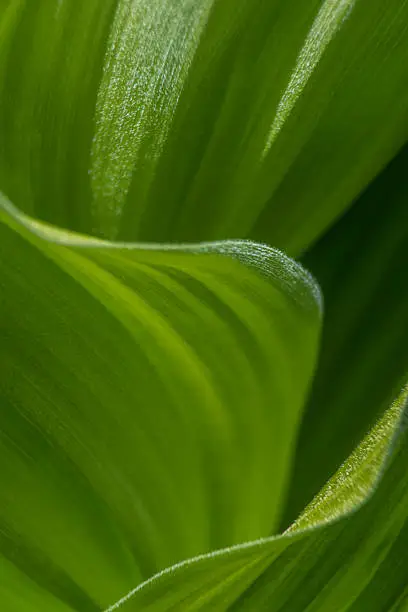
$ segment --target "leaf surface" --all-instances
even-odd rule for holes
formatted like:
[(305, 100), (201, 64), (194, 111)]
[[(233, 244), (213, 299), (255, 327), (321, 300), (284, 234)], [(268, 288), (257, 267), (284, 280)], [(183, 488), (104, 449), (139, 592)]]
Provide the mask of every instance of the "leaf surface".
[(408, 393), (404, 392), (296, 522), (281, 536), (243, 545), (190, 561), (170, 569), (142, 585), (111, 609), (126, 612), (143, 610), (149, 612), (201, 612), (213, 610), (217, 612), (283, 611), (304, 612), (377, 612), (385, 610), (405, 610), (407, 602), (406, 572), (408, 533), (408, 486), (406, 475), (408, 448), (405, 430), (404, 405)]
[(206, 0), (106, 0), (102, 10), (97, 0), (78, 5), (71, 0), (39, 2), (3, 0), (0, 15), (0, 185), (16, 206), (37, 217), (66, 228), (113, 239), (188, 242), (250, 237), (276, 246), (296, 256), (315, 240), (344, 210), (404, 143), (408, 137), (406, 71), (408, 51), (408, 2), (399, 0), (312, 0), (304, 3), (269, 0), (220, 1)]
[[(292, 455), (304, 400), (314, 367), (320, 324), (320, 292), (303, 268), (275, 250), (248, 242), (229, 242), (191, 247), (114, 245), (73, 235), (27, 219), (3, 200), (0, 230), (1, 293), (0, 392), (2, 423), (0, 445), (2, 484), (0, 491), (0, 557), (66, 605), (85, 612), (104, 608), (152, 574), (184, 559), (268, 534), (277, 528), (290, 473)], [(14, 583), (6, 577), (0, 587), (14, 597)], [(27, 609), (36, 607), (31, 590), (27, 590)]]
[(408, 265), (408, 183), (406, 179), (408, 150), (406, 146), (387, 168), (372, 184), (339, 223), (305, 254), (304, 265), (311, 270), (321, 284), (325, 298), (325, 319), (319, 363), (311, 394), (303, 417), (290, 493), (284, 520), (285, 528), (301, 511), (350, 453), (365, 433), (384, 412), (406, 379), (408, 370), (408, 286), (406, 280)]

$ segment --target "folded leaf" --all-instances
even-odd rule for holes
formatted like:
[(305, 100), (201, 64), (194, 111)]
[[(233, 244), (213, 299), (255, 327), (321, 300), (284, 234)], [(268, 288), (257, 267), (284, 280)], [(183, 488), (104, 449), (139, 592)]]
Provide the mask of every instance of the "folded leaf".
[[(189, 561), (169, 569), (143, 584), (110, 609), (130, 612), (142, 610), (148, 612), (227, 612), (264, 612), (289, 610), (295, 612), (379, 612), (385, 610), (404, 611), (408, 600), (406, 565), (408, 558), (408, 483), (406, 477), (408, 447), (403, 413), (406, 395), (405, 391), (296, 523), (284, 535), (232, 548)], [(378, 483), (379, 470), (385, 472)]]
[[(10, 598), (27, 598), (26, 610), (101, 610), (157, 571), (192, 556), (266, 535), (277, 528), (287, 486), (295, 440), (305, 396), (313, 371), (320, 324), (320, 293), (310, 276), (298, 265), (276, 250), (248, 242), (229, 242), (191, 247), (114, 245), (69, 234), (29, 220), (3, 200), (0, 222), (1, 333), (0, 352), (1, 373), (0, 393), (2, 485), (0, 489), (0, 560), (25, 576), (30, 588), (17, 588), (18, 580), (0, 576), (0, 589)], [(49, 591), (62, 604), (36, 607), (35, 587)]]
[(123, 240), (190, 241), (249, 237), (268, 242), (296, 255), (302, 251), (329, 226), (405, 142), (408, 136), (406, 70), (408, 55), (408, 5), (397, 0), (334, 0), (299, 2), (237, 0), (109, 0), (98, 2), (4, 0), (0, 13), (0, 186), (15, 204), (30, 214), (67, 228)]
[(405, 281), (408, 264), (408, 183), (406, 179), (406, 170), (408, 162), (408, 146), (399, 155), (368, 189), (347, 215), (318, 243), (305, 256), (303, 261), (321, 283), (325, 298), (325, 322), (318, 370), (302, 423), (290, 494), (284, 518), (284, 528), (295, 518), (345, 459), (365, 433), (385, 410), (406, 379), (408, 368), (408, 285)]

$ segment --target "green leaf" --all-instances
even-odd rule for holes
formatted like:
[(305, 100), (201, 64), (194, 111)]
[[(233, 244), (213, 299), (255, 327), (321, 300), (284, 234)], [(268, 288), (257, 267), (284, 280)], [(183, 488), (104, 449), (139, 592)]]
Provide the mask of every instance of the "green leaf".
[(93, 232), (92, 197), (89, 175), (92, 140), (94, 136), (93, 116), (95, 112), (96, 95), (101, 79), (106, 45), (117, 0), (88, 0), (78, 3), (71, 0), (49, 0), (38, 2), (27, 0), (0, 0), (0, 187), (20, 209), (56, 224), (89, 233)]
[(190, 241), (253, 237), (298, 255), (330, 225), (406, 141), (408, 98), (405, 67), (408, 57), (408, 5), (397, 0), (334, 0), (284, 3), (280, 0), (222, 0), (105, 0), (103, 10), (97, 0), (78, 5), (71, 0), (39, 2), (27, 0), (4, 0), (0, 14), (0, 184), (14, 204), (36, 216), (61, 226), (120, 240)]
[(284, 519), (285, 528), (295, 518), (345, 459), (365, 433), (385, 410), (406, 380), (408, 369), (408, 285), (404, 281), (408, 267), (408, 184), (406, 177), (408, 158), (408, 146), (397, 157), (366, 191), (348, 214), (307, 253), (303, 260), (305, 266), (312, 271), (322, 286), (325, 299), (325, 320), (319, 364), (311, 395), (303, 417), (290, 494)]
[[(408, 599), (406, 580), (406, 564), (408, 560), (408, 484), (406, 477), (408, 448), (403, 411), (407, 395), (405, 391), (298, 520), (284, 535), (232, 548), (185, 562), (158, 575), (140, 586), (109, 610), (156, 612), (211, 612), (251, 612), (255, 610), (262, 612), (289, 610), (293, 612), (372, 612), (405, 610)], [(385, 472), (378, 482), (379, 470)]]
[[(10, 598), (27, 597), (26, 610), (63, 610), (70, 607), (83, 612), (103, 609), (152, 574), (183, 559), (270, 534), (278, 525), (290, 473), (291, 460), (305, 395), (313, 372), (320, 324), (320, 292), (311, 277), (298, 265), (278, 251), (255, 243), (234, 241), (190, 247), (115, 245), (73, 235), (29, 220), (3, 199), (0, 223), (1, 416), (0, 558), (12, 568), (0, 577), (0, 588)], [(36, 606), (34, 586), (49, 591), (59, 603)], [(31, 588), (15, 591), (18, 581), (9, 577), (19, 571), (26, 575)]]
[[(0, 216), (0, 341), (1, 379), (0, 602), (10, 610), (100, 611), (136, 586), (124, 607), (137, 610), (289, 610), (293, 612), (377, 612), (407, 608), (404, 568), (407, 545), (406, 439), (402, 436), (383, 479), (368, 502), (402, 410), (396, 404), (286, 535), (267, 539), (309, 500), (371, 424), (407, 374), (406, 292), (399, 281), (406, 269), (405, 191), (398, 162), (343, 221), (305, 257), (328, 292), (328, 322), (320, 368), (302, 428), (292, 486), (290, 477), (300, 420), (315, 362), (321, 308), (319, 290), (302, 268), (274, 249), (243, 240), (173, 246), (161, 243), (247, 237), (270, 242), (296, 255), (306, 250), (346, 209), (407, 140), (408, 3), (395, 0), (331, 0), (285, 3), (280, 0), (112, 0), (77, 3), (70, 0), (0, 0), (0, 186), (21, 210), (59, 226), (112, 239), (156, 241), (155, 245), (103, 242), (57, 230), (26, 217), (2, 200)], [(381, 220), (374, 232), (365, 228), (373, 209)], [(393, 205), (380, 214), (386, 197)]]
[(276, 186), (250, 234), (254, 239), (265, 240), (294, 255), (304, 251), (346, 209), (408, 139), (408, 90), (405, 85), (408, 56), (408, 4), (397, 0), (385, 3), (381, 0), (326, 0), (322, 4), (317, 18), (308, 35), (279, 106), (279, 111), (274, 119), (274, 141), (265, 170), (265, 184), (272, 175)]

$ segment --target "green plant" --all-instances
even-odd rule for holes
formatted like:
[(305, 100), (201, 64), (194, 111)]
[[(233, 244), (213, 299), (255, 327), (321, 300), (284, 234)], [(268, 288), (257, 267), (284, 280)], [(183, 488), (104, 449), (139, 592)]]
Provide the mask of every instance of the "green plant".
[(0, 605), (5, 612), (132, 610), (150, 611), (393, 612), (408, 610), (408, 481), (404, 382), (408, 371), (407, 207), (408, 3), (404, 0), (317, 0), (286, 2), (279, 0), (0, 0), (0, 190), (1, 377), (0, 382)]

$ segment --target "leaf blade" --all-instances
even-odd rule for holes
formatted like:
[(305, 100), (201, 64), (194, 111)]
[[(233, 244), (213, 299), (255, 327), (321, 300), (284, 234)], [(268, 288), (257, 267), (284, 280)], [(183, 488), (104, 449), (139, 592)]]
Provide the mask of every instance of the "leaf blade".
[[(152, 612), (177, 609), (184, 611), (204, 612), (211, 609), (221, 612), (228, 610), (244, 612), (255, 609), (262, 611), (291, 609), (295, 612), (320, 612), (324, 610), (382, 610), (387, 603), (402, 601), (405, 595), (404, 564), (395, 562), (399, 556), (406, 559), (408, 489), (405, 476), (407, 450), (406, 433), (401, 425), (404, 421), (405, 391), (377, 427), (377, 431), (372, 431), (353, 457), (345, 463), (312, 508), (306, 512), (303, 525), (302, 520), (284, 535), (236, 547), (190, 561), (170, 569), (145, 583), (110, 609), (127, 611), (143, 609)], [(320, 504), (325, 498), (343, 494), (344, 472), (349, 480), (348, 492), (356, 505), (351, 504), (344, 515), (320, 514)], [(368, 450), (379, 442), (376, 466), (372, 465), (367, 456), (367, 466), (370, 473), (368, 480), (360, 480), (361, 473), (355, 461), (360, 453)], [(359, 482), (364, 488), (366, 497), (363, 504), (352, 487)], [(395, 566), (396, 574), (392, 580), (378, 583), (379, 575), (387, 576)], [(217, 585), (224, 587), (223, 598), (217, 599)], [(377, 470), (379, 463), (384, 471), (381, 479)], [(250, 584), (245, 584), (245, 576)]]
[[(408, 220), (406, 206), (408, 193), (405, 172), (408, 151), (406, 146), (359, 199), (351, 211), (318, 243), (307, 252), (303, 259), (305, 265), (311, 269), (322, 285), (325, 297), (325, 322), (318, 368), (306, 409), (300, 433), (292, 483), (283, 528), (289, 525), (351, 452), (358, 441), (384, 411), (405, 381), (408, 364), (406, 324), (407, 308), (407, 296), (406, 283), (402, 282), (408, 261), (406, 249)], [(320, 459), (324, 452), (325, 462)]]
[[(63, 232), (32, 222), (5, 203), (2, 213), (1, 238), (2, 316), (2, 410), (7, 412), (2, 449), (4, 463), (2, 516), (33, 552), (30, 571), (34, 576), (43, 555), (44, 579), (55, 595), (76, 609), (105, 607), (133, 585), (181, 559), (272, 531), (278, 522), (289, 475), (291, 456), (305, 394), (313, 370), (320, 320), (319, 289), (301, 267), (273, 249), (243, 242), (167, 248), (118, 245), (69, 236)], [(26, 555), (21, 549), (14, 563), (23, 563)], [(22, 315), (14, 305), (27, 303)], [(78, 597), (88, 597), (88, 604), (79, 603)]]
[[(185, 0), (176, 6), (168, 1), (110, 0), (101, 12), (95, 0), (77, 10), (72, 2), (64, 2), (59, 12), (56, 0), (42, 5), (16, 1), (10, 4), (20, 15), (16, 30), (6, 10), (1, 17), (4, 34), (0, 50), (2, 126), (5, 135), (0, 152), (0, 182), (12, 201), (28, 212), (63, 227), (119, 240), (194, 241), (248, 237), (277, 246), (296, 256), (329, 227), (407, 140), (405, 66), (408, 49), (406, 42), (406, 4), (393, 0), (385, 6), (380, 0), (341, 0), (284, 5), (279, 2), (243, 2), (236, 11), (235, 3)], [(264, 153), (272, 130), (275, 135), (270, 150)], [(33, 40), (32, 23), (43, 34)], [(291, 102), (289, 93), (296, 80), (297, 93)], [(53, 63), (48, 62), (50, 44), (53, 49)], [(67, 41), (72, 57), (66, 58)]]

